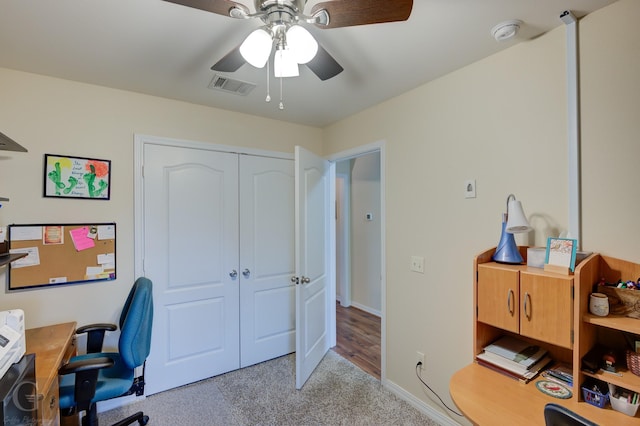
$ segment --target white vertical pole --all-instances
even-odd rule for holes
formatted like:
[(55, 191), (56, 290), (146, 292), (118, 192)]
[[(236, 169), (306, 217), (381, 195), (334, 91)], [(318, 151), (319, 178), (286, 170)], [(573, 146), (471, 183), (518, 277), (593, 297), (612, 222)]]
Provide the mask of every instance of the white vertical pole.
[(578, 240), (578, 249), (581, 249), (581, 205), (580, 194), (581, 190), (580, 173), (580, 132), (579, 83), (578, 30), (577, 21), (574, 15), (569, 11), (564, 11), (559, 18), (566, 24), (566, 56), (568, 123), (568, 166), (569, 218), (568, 232), (570, 237)]

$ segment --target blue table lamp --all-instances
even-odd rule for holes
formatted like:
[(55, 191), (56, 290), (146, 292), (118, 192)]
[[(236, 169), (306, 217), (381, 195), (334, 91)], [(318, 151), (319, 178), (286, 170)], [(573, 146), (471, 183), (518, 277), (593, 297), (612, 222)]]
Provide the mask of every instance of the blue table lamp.
[(501, 237), (495, 252), (491, 259), (499, 263), (518, 264), (523, 263), (523, 259), (515, 242), (513, 233), (522, 233), (531, 231), (532, 229), (527, 220), (520, 201), (517, 201), (514, 195), (510, 194), (507, 199), (507, 211), (503, 215)]

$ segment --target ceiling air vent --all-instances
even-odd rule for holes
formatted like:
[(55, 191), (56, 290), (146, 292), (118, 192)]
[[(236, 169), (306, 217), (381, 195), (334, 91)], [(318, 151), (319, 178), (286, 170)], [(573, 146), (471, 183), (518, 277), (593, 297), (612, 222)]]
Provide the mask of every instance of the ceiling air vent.
[(208, 86), (209, 88), (214, 90), (218, 90), (239, 95), (244, 96), (250, 93), (256, 86), (256, 84), (233, 79), (223, 76), (219, 75), (215, 75)]

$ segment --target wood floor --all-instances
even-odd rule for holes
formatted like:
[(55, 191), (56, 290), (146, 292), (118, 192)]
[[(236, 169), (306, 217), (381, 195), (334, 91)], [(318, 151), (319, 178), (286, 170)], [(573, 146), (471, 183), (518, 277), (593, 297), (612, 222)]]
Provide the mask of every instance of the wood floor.
[(354, 307), (343, 308), (339, 303), (336, 303), (336, 313), (337, 343), (333, 350), (366, 372), (378, 379), (381, 377), (381, 318)]

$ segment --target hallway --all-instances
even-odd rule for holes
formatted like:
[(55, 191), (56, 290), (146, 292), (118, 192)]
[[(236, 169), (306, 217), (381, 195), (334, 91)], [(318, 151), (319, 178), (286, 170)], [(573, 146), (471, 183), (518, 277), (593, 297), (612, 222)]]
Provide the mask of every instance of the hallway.
[(336, 315), (337, 343), (333, 350), (337, 353), (380, 381), (381, 375), (381, 319), (374, 315), (368, 313), (352, 306), (347, 308), (342, 307), (340, 303), (336, 302)]

